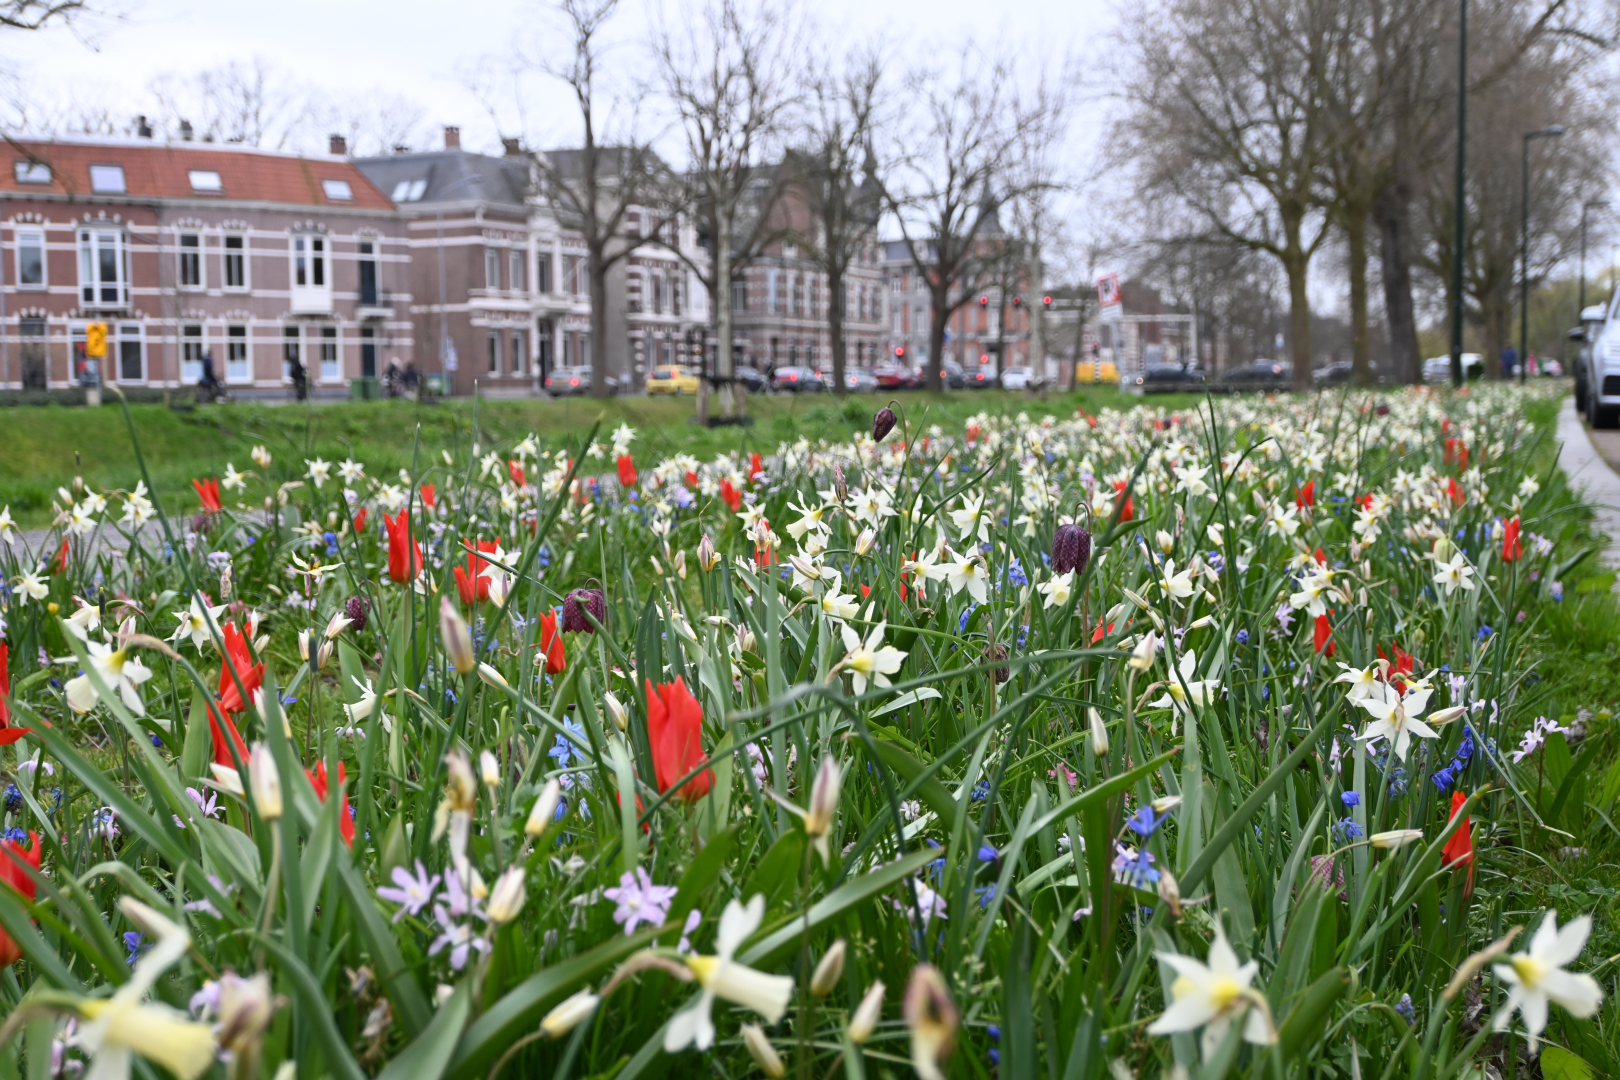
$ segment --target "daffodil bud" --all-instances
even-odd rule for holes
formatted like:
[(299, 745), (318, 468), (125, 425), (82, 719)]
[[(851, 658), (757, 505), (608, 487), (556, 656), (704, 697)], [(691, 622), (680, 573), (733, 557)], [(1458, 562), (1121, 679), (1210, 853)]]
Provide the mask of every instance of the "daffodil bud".
[(1179, 920), (1182, 914), (1181, 897), (1178, 883), (1169, 870), (1165, 868), (1161, 872), (1158, 884), (1158, 893), (1171, 913), (1172, 917)]
[(272, 1017), (273, 999), (268, 975), (263, 971), (245, 980), (228, 971), (219, 979), (218, 1018), (217, 1038), (220, 1045), (240, 1057), (254, 1053), (261, 1044)]
[(842, 939), (837, 939), (817, 965), (812, 975), (810, 986), (812, 994), (818, 997), (824, 997), (832, 992), (843, 972), (847, 949), (846, 942)]
[(1108, 731), (1099, 710), (1094, 707), (1088, 707), (1088, 716), (1093, 753), (1100, 757), (1108, 753), (1110, 744)]
[(785, 1076), (785, 1066), (761, 1027), (754, 1024), (744, 1024), (740, 1026), (744, 1043), (749, 1053), (764, 1074), (774, 1080)]
[(465, 675), (472, 672), (477, 665), (469, 627), (448, 595), (441, 597), (440, 626), (441, 641), (448, 660), (458, 673)]
[(1164, 530), (1157, 530), (1155, 537), (1157, 545), (1162, 552), (1167, 555), (1173, 552), (1174, 548), (1174, 537), (1168, 532)]
[(711, 571), (716, 567), (720, 559), (711, 536), (705, 533), (698, 543), (697, 555), (700, 568), (706, 572)]
[(283, 812), (282, 791), (278, 772), (269, 748), (265, 743), (257, 743), (251, 750), (249, 758), (249, 780), (254, 802), (261, 818), (268, 821), (280, 818)]
[(533, 806), (525, 825), (525, 834), (532, 837), (540, 835), (554, 820), (561, 797), (561, 786), (558, 778), (553, 778), (547, 782)]
[(1152, 667), (1156, 656), (1157, 642), (1154, 631), (1148, 630), (1138, 643), (1128, 663), (1131, 668), (1138, 671), (1145, 671)]
[(1433, 712), (1426, 719), (1433, 726), (1443, 725), (1451, 722), (1462, 716), (1466, 711), (1465, 706), (1453, 706)]
[(526, 899), (525, 873), (522, 866), (513, 866), (505, 871), (497, 880), (487, 903), (486, 912), (488, 919), (496, 925), (503, 925), (514, 920), (521, 911)]
[(604, 694), (604, 705), (616, 728), (622, 732), (627, 729), (628, 721), (628, 714), (626, 708), (610, 690)]
[(672, 560), (676, 575), (681, 580), (685, 581), (687, 576), (686, 561), (686, 551), (683, 549), (675, 552)]
[(505, 690), (510, 688), (509, 684), (498, 670), (488, 663), (477, 663), (477, 672), (480, 679), (485, 683), (493, 688)]
[(549, 1038), (556, 1039), (569, 1032), (593, 1014), (600, 1002), (600, 998), (588, 990), (582, 990), (569, 997), (552, 1009), (541, 1021), (540, 1029)]
[(863, 557), (870, 553), (875, 544), (876, 538), (876, 530), (869, 526), (860, 533), (856, 540), (854, 549), (856, 556)]
[(500, 783), (500, 768), (498, 760), (492, 752), (485, 750), (480, 753), (479, 759), (481, 779), (485, 786), (493, 789), (498, 787)]
[(881, 1017), (885, 991), (885, 985), (880, 981), (875, 981), (868, 989), (851, 1016), (848, 1029), (848, 1034), (851, 1041), (858, 1045), (862, 1045), (869, 1039)]
[(1419, 829), (1403, 829), (1374, 833), (1368, 839), (1370, 844), (1375, 847), (1387, 849), (1395, 849), (1423, 839), (1423, 832)]
[(959, 1016), (942, 975), (932, 964), (922, 963), (914, 966), (907, 988), (903, 1004), (903, 1015), (911, 1034), (912, 1065), (921, 1077), (931, 1080), (944, 1076), (939, 1066), (953, 1051)]

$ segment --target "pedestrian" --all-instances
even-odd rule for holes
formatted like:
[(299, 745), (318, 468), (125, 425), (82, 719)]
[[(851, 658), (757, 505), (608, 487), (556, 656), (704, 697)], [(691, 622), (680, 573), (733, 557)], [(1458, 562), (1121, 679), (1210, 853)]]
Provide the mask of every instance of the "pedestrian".
[(1517, 366), (1518, 358), (1517, 353), (1513, 345), (1509, 343), (1504, 348), (1501, 355), (1501, 373), (1504, 378), (1512, 377)]
[(401, 371), (397, 357), (390, 357), (384, 374), (383, 385), (385, 397), (392, 398), (399, 396), (401, 379)]
[(306, 369), (299, 359), (295, 358), (289, 361), (288, 370), (288, 375), (293, 384), (296, 400), (303, 401), (307, 399), (308, 386)]
[(420, 379), (420, 375), (413, 360), (406, 364), (403, 375), (403, 383), (406, 395), (412, 397), (417, 395)]

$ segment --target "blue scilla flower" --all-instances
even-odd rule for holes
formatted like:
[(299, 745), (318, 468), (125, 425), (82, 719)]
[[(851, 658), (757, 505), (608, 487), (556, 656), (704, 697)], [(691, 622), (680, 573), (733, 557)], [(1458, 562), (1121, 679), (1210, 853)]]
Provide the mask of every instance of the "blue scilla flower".
[(14, 784), (8, 784), (5, 790), (3, 803), (5, 812), (13, 814), (18, 813), (23, 805), (23, 797), (19, 788)]
[(12, 828), (5, 831), (3, 835), (5, 840), (11, 841), (21, 845), (29, 840), (26, 831), (20, 828)]
[(1030, 627), (1026, 624), (1019, 628), (1019, 630), (1015, 646), (1016, 650), (1021, 651), (1025, 648)]
[(1133, 852), (1121, 845), (1117, 847), (1118, 853), (1111, 867), (1117, 879), (1141, 890), (1160, 881), (1161, 873), (1154, 866), (1155, 859), (1151, 852), (1144, 850)]
[(1389, 772), (1389, 779), (1388, 792), (1391, 797), (1403, 796), (1407, 790), (1406, 769), (1398, 767)]
[(1343, 805), (1347, 807), (1355, 807), (1361, 803), (1361, 797), (1358, 792), (1352, 791), (1344, 791), (1340, 797)]
[(998, 856), (996, 849), (989, 845), (983, 845), (977, 850), (976, 855), (977, 859), (981, 862), (992, 862), (996, 860)]
[(975, 889), (974, 893), (978, 900), (979, 906), (982, 908), (988, 907), (991, 902), (995, 899), (996, 893), (996, 884), (992, 883), (985, 886)]
[(1335, 824), (1332, 830), (1335, 837), (1341, 842), (1345, 842), (1365, 836), (1364, 830), (1350, 817), (1345, 817)]
[(1410, 1025), (1415, 1024), (1415, 1007), (1409, 994), (1404, 992), (1398, 1002), (1394, 1007), (1394, 1011), (1399, 1015)]
[(1024, 586), (1028, 584), (1028, 579), (1021, 566), (1017, 557), (1013, 557), (1008, 564), (1005, 572), (1007, 581), (1014, 586)]
[(981, 779), (974, 787), (971, 798), (974, 803), (982, 800), (988, 796), (990, 792), (990, 785), (988, 780)]
[(1213, 551), (1206, 552), (1206, 559), (1209, 565), (1217, 574), (1224, 573), (1225, 567), (1224, 557), (1217, 551)]
[(155, 748), (162, 748), (164, 744), (160, 736), (154, 733), (149, 735), (151, 743)]
[(1478, 629), (1476, 633), (1478, 640), (1483, 641), (1492, 635), (1495, 631), (1488, 625), (1481, 625)]
[(1246, 645), (1250, 641), (1250, 635), (1246, 629), (1239, 629), (1236, 634), (1236, 640), (1239, 645)]
[(129, 931), (122, 935), (123, 944), (127, 951), (127, 962), (132, 968), (145, 946), (142, 933), (137, 931)]
[(965, 632), (968, 623), (972, 615), (976, 609), (978, 605), (970, 603), (964, 609), (959, 618), (958, 627), (959, 634)]
[(1445, 793), (1455, 784), (1456, 778), (1453, 768), (1448, 766), (1435, 771), (1430, 778), (1440, 792)]
[(1169, 814), (1156, 816), (1152, 806), (1143, 806), (1127, 820), (1125, 825), (1142, 837), (1150, 837), (1167, 818)]
[(991, 1024), (986, 1026), (986, 1035), (993, 1041), (999, 1041), (1001, 1035), (1001, 1031), (998, 1025)]

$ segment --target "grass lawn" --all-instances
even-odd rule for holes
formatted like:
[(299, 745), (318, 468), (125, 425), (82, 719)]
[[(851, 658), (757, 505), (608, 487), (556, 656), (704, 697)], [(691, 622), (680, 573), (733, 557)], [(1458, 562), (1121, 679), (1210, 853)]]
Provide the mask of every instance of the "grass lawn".
[[(451, 399), (425, 405), (402, 400), (295, 405), (236, 403), (176, 412), (157, 404), (130, 405), (129, 412), (154, 483), (166, 506), (189, 507), (195, 502), (189, 480), (222, 473), (227, 463), (251, 470), (250, 449), (261, 442), (287, 467), (300, 457), (357, 458), (376, 476), (410, 466), (418, 426), (425, 463), (444, 449), (464, 451), (476, 425), (485, 446), (535, 432), (544, 441), (585, 432), (600, 418), (605, 431), (626, 421), (642, 434), (634, 449), (639, 460), (683, 450), (705, 460), (732, 450), (771, 452), (783, 441), (840, 439), (869, 426), (871, 417), (890, 397), (876, 394), (849, 397), (841, 407), (831, 397), (755, 396), (748, 401), (754, 427), (706, 429), (695, 425), (692, 398), (617, 398), (603, 403), (588, 398), (493, 400)], [(55, 406), (7, 409), (0, 420), (0, 501), (25, 528), (49, 525), (56, 489), (80, 476), (97, 491), (128, 490), (141, 477), (122, 412), (115, 398), (98, 410)], [(975, 413), (1072, 416), (1077, 408), (1127, 407), (1140, 400), (1105, 387), (1043, 397), (1000, 391), (897, 395), (912, 422), (951, 424)], [(1152, 399), (1171, 408), (1197, 401), (1188, 394)]]

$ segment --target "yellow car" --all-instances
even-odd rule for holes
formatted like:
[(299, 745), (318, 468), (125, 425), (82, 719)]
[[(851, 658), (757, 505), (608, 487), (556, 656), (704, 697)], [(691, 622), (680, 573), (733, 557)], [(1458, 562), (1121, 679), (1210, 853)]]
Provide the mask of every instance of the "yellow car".
[(648, 395), (661, 394), (679, 395), (686, 394), (694, 394), (699, 390), (700, 381), (697, 375), (685, 367), (678, 365), (658, 365), (653, 368), (645, 380), (645, 388)]
[(1079, 361), (1075, 367), (1075, 386), (1097, 383), (1118, 386), (1119, 374), (1116, 365), (1111, 361), (1104, 361), (1097, 363), (1090, 361)]

